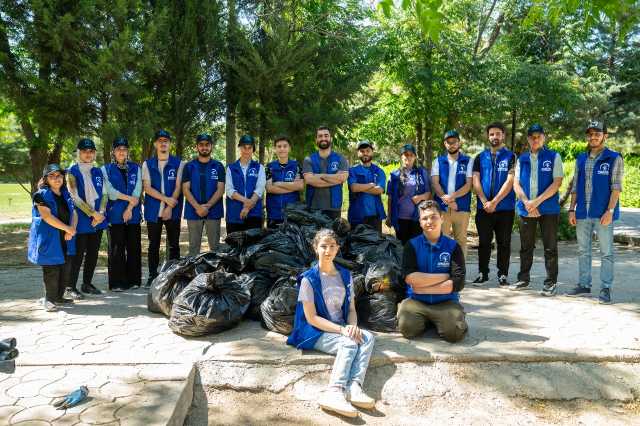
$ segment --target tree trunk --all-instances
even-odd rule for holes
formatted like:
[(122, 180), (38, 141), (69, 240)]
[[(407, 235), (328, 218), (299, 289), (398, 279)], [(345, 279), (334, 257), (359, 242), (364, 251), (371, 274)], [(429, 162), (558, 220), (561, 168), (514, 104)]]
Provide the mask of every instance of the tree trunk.
[(111, 140), (109, 140), (109, 135), (107, 134), (109, 113), (108, 108), (108, 97), (106, 94), (102, 93), (100, 97), (100, 136), (102, 140), (103, 144), (103, 163), (107, 163), (110, 162), (111, 154)]
[(264, 165), (265, 160), (265, 156), (267, 137), (267, 120), (265, 112), (262, 109), (260, 113), (259, 136), (259, 162)]
[[(225, 116), (226, 120), (225, 126), (226, 144), (226, 161), (228, 165), (236, 160), (236, 112), (238, 103), (234, 73), (229, 65), (227, 65), (225, 74), (226, 82), (225, 90), (226, 108), (226, 112)], [(228, 15), (227, 40), (227, 61), (231, 62), (235, 62), (236, 54), (236, 39), (238, 23), (237, 21), (236, 0), (227, 0)]]

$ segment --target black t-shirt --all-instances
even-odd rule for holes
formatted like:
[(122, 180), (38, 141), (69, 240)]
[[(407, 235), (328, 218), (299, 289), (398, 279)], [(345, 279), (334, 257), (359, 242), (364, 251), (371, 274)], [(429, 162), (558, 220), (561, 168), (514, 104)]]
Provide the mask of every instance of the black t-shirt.
[(128, 187), (128, 180), (127, 169), (118, 167), (118, 169), (120, 173), (122, 176), (122, 178), (125, 183), (125, 187)]
[[(200, 187), (200, 191), (199, 198), (197, 197), (199, 202), (204, 203), (208, 201), (206, 194), (206, 190), (207, 172), (208, 163), (203, 163), (197, 160), (198, 168), (198, 172)], [(182, 178), (182, 182), (191, 182), (195, 177), (191, 175), (191, 167), (185, 167)], [(218, 174), (218, 183), (225, 183), (225, 174), (223, 169), (216, 167)]]
[[(493, 198), (501, 188), (494, 188), (494, 180), (492, 176), (491, 183), (490, 194), (485, 194), (489, 199), (493, 199)], [(474, 160), (473, 165), (473, 172), (481, 173), (480, 160), (480, 155), (477, 155)], [(508, 169), (510, 173), (513, 169), (515, 164), (515, 154), (512, 153), (509, 159), (508, 164)], [(491, 152), (492, 167), (495, 174), (496, 168), (496, 153)]]
[[(71, 213), (69, 209), (66, 201), (62, 195), (58, 195), (52, 192), (56, 205), (57, 212), (56, 216), (59, 220), (68, 225), (71, 224)], [(45, 201), (41, 193), (36, 193), (33, 198), (34, 204), (51, 208)], [(64, 252), (66, 252), (66, 241), (64, 238), (65, 233), (63, 230), (59, 230), (61, 244)]]
[[(300, 164), (298, 164), (297, 167), (296, 175), (296, 179), (302, 179), (302, 168)], [(272, 179), (272, 174), (270, 166), (265, 168), (266, 180), (268, 180)], [(278, 163), (281, 169), (284, 169), (287, 165), (287, 163), (283, 164), (282, 163)]]

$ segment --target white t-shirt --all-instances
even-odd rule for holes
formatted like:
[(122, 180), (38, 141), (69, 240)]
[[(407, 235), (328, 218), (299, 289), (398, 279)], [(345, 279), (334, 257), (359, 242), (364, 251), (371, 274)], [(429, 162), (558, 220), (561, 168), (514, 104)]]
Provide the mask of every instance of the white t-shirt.
[[(142, 167), (142, 180), (150, 183), (151, 181), (149, 170), (147, 165), (147, 161), (144, 161)], [(178, 170), (176, 180), (176, 185), (181, 185), (182, 175), (183, 170), (186, 163), (185, 161), (181, 161)], [(158, 160), (158, 168), (161, 175), (163, 175), (164, 168), (169, 160)], [(164, 187), (164, 179), (161, 179), (161, 188), (160, 192), (165, 195), (169, 196), (173, 194), (165, 194)], [(160, 217), (165, 206), (161, 200), (160, 205), (158, 212), (158, 217)]]
[[(447, 187), (443, 189), (447, 195), (452, 194), (456, 191), (455, 184), (456, 177), (456, 173), (449, 173), (448, 178)], [(439, 168), (438, 157), (433, 160), (431, 171), (431, 176), (439, 176)], [(473, 174), (473, 161), (474, 160), (470, 159), (467, 166), (466, 175), (467, 178), (472, 178)], [(458, 170), (458, 163), (457, 159), (453, 161), (448, 155), (447, 158), (449, 165), (449, 170)]]
[[(322, 293), (329, 315), (331, 321), (337, 324), (344, 325), (342, 310), (346, 291), (340, 273), (333, 275), (326, 274), (321, 272), (320, 274)], [(314, 294), (312, 285), (307, 278), (303, 278), (300, 285), (298, 301), (303, 302), (314, 302)], [(354, 304), (353, 290), (350, 295), (350, 303)]]

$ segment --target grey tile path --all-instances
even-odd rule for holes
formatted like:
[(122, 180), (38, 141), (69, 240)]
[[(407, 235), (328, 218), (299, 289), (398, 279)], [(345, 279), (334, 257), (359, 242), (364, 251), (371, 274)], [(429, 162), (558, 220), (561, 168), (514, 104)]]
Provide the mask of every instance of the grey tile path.
[[(197, 339), (186, 339), (171, 333), (165, 318), (146, 310), (146, 291), (141, 290), (96, 296), (54, 313), (45, 313), (36, 301), (41, 295), (41, 270), (36, 267), (0, 271), (0, 337), (17, 336), (21, 353), (13, 373), (0, 373), (0, 424), (17, 424), (25, 420), (40, 424), (164, 424), (183, 417), (189, 405), (194, 363), (249, 363), (253, 366), (240, 378), (232, 377), (242, 383), (258, 383), (267, 375), (275, 388), (286, 385), (297, 374), (295, 365), (326, 369), (333, 359), (315, 352), (301, 353), (284, 345), (284, 337), (264, 330), (256, 323), (248, 321), (225, 333)], [(493, 283), (486, 288), (467, 287), (461, 300), (467, 308), (470, 332), (463, 342), (452, 346), (430, 335), (411, 342), (396, 334), (379, 335), (373, 362), (377, 366), (413, 362), (594, 362), (611, 361), (640, 362), (640, 300), (638, 256), (640, 249), (618, 246), (617, 250), (616, 281), (613, 293), (615, 305), (601, 306), (592, 298), (573, 299), (563, 296), (544, 298), (538, 295), (543, 278), (542, 259), (536, 257), (532, 289), (519, 292), (497, 289)], [(565, 291), (573, 285), (577, 274), (576, 245), (561, 243), (560, 291)], [(55, 398), (82, 385), (90, 386), (91, 401), (66, 412), (54, 411), (48, 404)], [(273, 375), (281, 372), (283, 366), (290, 366), (281, 384), (273, 383)], [(105, 270), (98, 270), (95, 282), (101, 289), (106, 286)], [(473, 254), (468, 265), (469, 277), (476, 273)], [(518, 259), (513, 255), (511, 275), (515, 275)], [(225, 369), (217, 370), (218, 380), (225, 381)], [(596, 267), (593, 287), (598, 287)], [(514, 248), (520, 244), (514, 235)]]

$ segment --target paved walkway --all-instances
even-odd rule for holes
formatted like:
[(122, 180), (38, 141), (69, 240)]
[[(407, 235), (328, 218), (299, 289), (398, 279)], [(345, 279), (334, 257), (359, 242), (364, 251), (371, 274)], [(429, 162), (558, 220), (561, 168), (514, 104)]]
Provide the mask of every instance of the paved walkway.
[[(55, 313), (45, 313), (35, 301), (41, 294), (41, 271), (38, 267), (0, 271), (0, 337), (17, 337), (20, 354), (14, 371), (6, 364), (0, 370), (0, 423), (15, 424), (28, 419), (38, 424), (97, 424), (108, 420), (110, 424), (165, 424), (168, 418), (180, 425), (190, 403), (190, 393), (193, 387), (193, 364), (250, 363), (257, 367), (238, 376), (225, 376), (224, 369), (216, 368), (207, 380), (251, 384), (268, 377), (272, 386), (287, 386), (296, 375), (295, 366), (328, 368), (333, 358), (314, 352), (302, 353), (285, 346), (283, 336), (263, 330), (257, 323), (247, 321), (231, 331), (198, 339), (186, 339), (171, 333), (165, 318), (146, 310), (146, 291), (141, 290), (95, 296)], [(520, 292), (497, 289), (493, 283), (487, 288), (466, 287), (461, 298), (468, 313), (470, 332), (463, 342), (452, 346), (428, 334), (425, 338), (409, 341), (396, 334), (379, 334), (373, 365), (394, 365), (409, 362), (598, 362), (609, 361), (640, 362), (640, 290), (636, 284), (640, 271), (637, 248), (618, 246), (613, 306), (598, 305), (594, 298), (542, 297), (538, 295), (543, 279), (542, 259), (537, 257), (532, 275), (533, 289)], [(565, 291), (574, 284), (577, 268), (575, 244), (561, 243), (560, 291)], [(66, 412), (52, 411), (48, 403), (83, 384), (89, 387), (92, 400)], [(274, 384), (275, 372), (287, 365), (291, 367), (289, 375)], [(105, 270), (98, 270), (95, 282), (100, 288), (106, 287)], [(475, 275), (477, 267), (472, 254), (469, 265), (469, 276)], [(514, 235), (514, 248), (519, 244)]]

